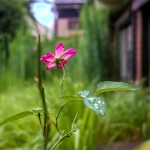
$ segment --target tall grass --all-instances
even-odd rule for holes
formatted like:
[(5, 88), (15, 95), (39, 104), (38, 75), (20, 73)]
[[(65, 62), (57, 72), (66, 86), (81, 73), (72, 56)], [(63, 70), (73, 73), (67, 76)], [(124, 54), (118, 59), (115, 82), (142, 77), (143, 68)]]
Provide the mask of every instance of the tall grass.
[(110, 137), (110, 140), (115, 141), (123, 141), (121, 140), (134, 141), (148, 139), (150, 136), (150, 132), (149, 128), (150, 124), (149, 120), (150, 106), (150, 100), (149, 93), (143, 90), (139, 90), (141, 91), (135, 93), (133, 92), (126, 93), (124, 92), (111, 93), (111, 94), (105, 96), (105, 99), (107, 99), (107, 111), (106, 115), (102, 119), (99, 125), (99, 128), (101, 133), (99, 137), (97, 139), (102, 142), (108, 142), (108, 137)]
[[(37, 76), (37, 58), (36, 41), (36, 37), (32, 36), (30, 32), (24, 32), (24, 31), (20, 29), (17, 33), (16, 37), (13, 41), (9, 43), (10, 55), (10, 57), (8, 61), (8, 66), (5, 65), (4, 60), (5, 60), (4, 55), (0, 60), (0, 61), (2, 68), (0, 71), (0, 81), (1, 85), (0, 90), (2, 90), (11, 86), (17, 82), (17, 84), (21, 84), (22, 81), (31, 80), (35, 77)], [(66, 68), (66, 71), (72, 74), (72, 78), (75, 80), (81, 80), (86, 77), (86, 73), (84, 69), (86, 60), (85, 59), (85, 55), (86, 51), (83, 47), (84, 43), (84, 39), (81, 37), (77, 37), (75, 36), (71, 38), (58, 38), (48, 39), (46, 36), (42, 38), (42, 44), (41, 42), (42, 50), (42, 55), (44, 55), (49, 51), (55, 53), (55, 48), (58, 43), (62, 42), (64, 45), (66, 50), (72, 47), (78, 51), (75, 57), (68, 61), (69, 65), (66, 65), (65, 70)], [(45, 68), (45, 64), (42, 64), (42, 75), (43, 79), (48, 80), (57, 74), (58, 69), (54, 69), (46, 73)]]
[(83, 36), (85, 40), (85, 48), (87, 52), (86, 55), (86, 68), (89, 68), (87, 69), (86, 69), (88, 76), (89, 79), (92, 79), (96, 77), (96, 76), (101, 80), (105, 80), (109, 78), (110, 78), (110, 74), (111, 70), (110, 66), (111, 58), (109, 30), (109, 10), (95, 9), (95, 7), (91, 5), (85, 4), (81, 12), (81, 16), (80, 17), (84, 33)]
[(25, 31), (21, 29), (19, 30), (18, 31), (16, 36), (9, 44), (10, 56), (8, 60), (7, 59), (8, 65), (5, 65), (5, 59), (3, 55), (3, 59), (1, 59), (0, 63), (2, 67), (2, 68), (0, 71), (0, 83), (1, 85), (0, 90), (3, 90), (11, 86), (17, 82), (17, 84), (19, 83), (18, 81), (22, 82), (28, 78), (32, 78), (36, 75), (37, 65), (36, 49), (35, 44), (36, 46), (36, 41), (35, 37), (32, 36), (29, 31), (27, 32), (23, 32)]
[[(150, 124), (149, 120), (150, 106), (150, 100), (148, 94), (141, 90), (137, 93), (130, 92), (130, 93), (123, 92), (106, 94), (102, 95), (106, 102), (107, 107), (107, 111), (105, 116), (99, 116), (93, 111), (86, 107), (82, 102), (78, 102), (70, 103), (64, 107), (61, 113), (59, 121), (59, 126), (61, 130), (69, 131), (74, 117), (77, 111), (80, 111), (79, 115), (75, 123), (76, 133), (68, 139), (66, 139), (59, 145), (58, 150), (69, 149), (79, 150), (90, 149), (94, 150), (99, 143), (109, 143), (114, 141), (127, 140), (131, 141), (136, 140), (146, 139), (150, 137), (150, 133), (149, 128)], [(37, 150), (41, 148), (43, 139), (42, 132), (37, 116), (32, 116), (5, 125), (0, 128), (0, 148), (5, 150), (9, 149), (11, 150), (15, 149), (17, 150), (26, 149), (24, 150), (33, 149)], [(1, 106), (0, 107), (0, 121), (1, 121), (8, 117), (21, 111), (30, 110), (34, 109), (41, 106), (37, 85), (33, 82), (32, 84), (25, 83), (22, 87), (18, 87), (17, 84), (11, 89), (6, 90), (0, 93)], [(49, 112), (53, 111), (57, 112), (60, 105), (59, 96), (59, 85), (54, 81), (53, 77), (52, 79), (45, 83), (46, 100), (47, 100)], [(68, 95), (72, 95), (82, 90), (86, 89), (90, 89), (94, 86), (88, 86), (88, 83), (78, 82), (72, 84), (73, 80), (69, 77), (64, 87), (64, 94)], [(53, 143), (57, 140), (58, 136), (56, 129), (52, 126), (50, 134), (50, 141), (48, 147), (51, 147)]]
[[(30, 149), (34, 147), (36, 147), (36, 149), (40, 149), (42, 146), (42, 133), (38, 119), (36, 115), (35, 117), (31, 117), (22, 119), (2, 127), (0, 133), (1, 131), (0, 149), (22, 149), (22, 148), (26, 149)], [(12, 115), (21, 111), (30, 110), (41, 106), (37, 88), (35, 84), (34, 84), (30, 86), (26, 84), (25, 85), (27, 86), (19, 87), (19, 90), (17, 86), (17, 85), (12, 89), (7, 90), (0, 95), (1, 103), (1, 109), (0, 113), (2, 117), (1, 117), (0, 121)], [(88, 137), (89, 133), (87, 133), (86, 137), (82, 135), (85, 129), (83, 125), (87, 127), (88, 123), (86, 119), (82, 120), (82, 117), (90, 117), (85, 113), (85, 109), (82, 102), (76, 102), (71, 104), (71, 103), (63, 108), (63, 111), (60, 116), (60, 126), (61, 130), (64, 130), (69, 131), (71, 127), (71, 124), (76, 113), (76, 111), (80, 110), (80, 114), (75, 125), (77, 129), (77, 134), (76, 133), (75, 137), (71, 137), (67, 142), (63, 142), (60, 146), (60, 150), (61, 149), (65, 147), (71, 147), (68, 149), (74, 149), (75, 146), (78, 150), (79, 145), (78, 144), (74, 145), (74, 140), (82, 146), (83, 143), (80, 143), (79, 139), (82, 139), (86, 144), (86, 140), (84, 138)], [(59, 96), (59, 86), (56, 82), (56, 86), (51, 80), (50, 83), (50, 88), (48, 82), (45, 86), (46, 92), (46, 97), (50, 112), (53, 111), (56, 113), (59, 110), (57, 110), (60, 105)], [(72, 95), (78, 92), (83, 89), (85, 85), (82, 83), (77, 83), (72, 85), (72, 89), (69, 84), (72, 84), (72, 80), (70, 78), (67, 84), (66, 82), (66, 86), (64, 89), (64, 93), (65, 91), (67, 95)], [(56, 129), (52, 127), (51, 134), (51, 139), (52, 139), (49, 144), (50, 147), (53, 142), (55, 142), (53, 140), (58, 137), (58, 134), (56, 134)], [(80, 131), (81, 135), (77, 135)], [(87, 107), (86, 109), (86, 113), (88, 111)], [(82, 128), (80, 129), (81, 124)], [(91, 118), (92, 120), (95, 118)], [(78, 140), (78, 136), (80, 137)], [(95, 145), (91, 145), (91, 147), (93, 146)], [(2, 138), (5, 137), (4, 139)], [(70, 144), (67, 143), (69, 142)]]

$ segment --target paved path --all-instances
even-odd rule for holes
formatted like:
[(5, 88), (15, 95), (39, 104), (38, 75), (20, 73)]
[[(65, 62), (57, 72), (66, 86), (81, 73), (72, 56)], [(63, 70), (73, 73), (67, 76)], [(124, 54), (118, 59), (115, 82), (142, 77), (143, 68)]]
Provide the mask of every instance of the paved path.
[(142, 141), (138, 141), (140, 142), (121, 142), (113, 143), (109, 145), (106, 147), (106, 145), (102, 144), (104, 145), (99, 145), (96, 150), (133, 150), (142, 144)]

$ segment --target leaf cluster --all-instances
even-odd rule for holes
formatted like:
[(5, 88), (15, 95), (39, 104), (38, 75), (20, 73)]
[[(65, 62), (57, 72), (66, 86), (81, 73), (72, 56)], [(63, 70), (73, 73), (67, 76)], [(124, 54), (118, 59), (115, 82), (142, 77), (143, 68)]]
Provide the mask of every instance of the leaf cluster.
[(20, 26), (22, 23), (24, 19), (23, 8), (23, 1), (13, 0), (0, 0), (0, 21), (1, 19), (0, 28), (0, 34), (9, 34), (13, 37), (15, 35), (16, 31)]

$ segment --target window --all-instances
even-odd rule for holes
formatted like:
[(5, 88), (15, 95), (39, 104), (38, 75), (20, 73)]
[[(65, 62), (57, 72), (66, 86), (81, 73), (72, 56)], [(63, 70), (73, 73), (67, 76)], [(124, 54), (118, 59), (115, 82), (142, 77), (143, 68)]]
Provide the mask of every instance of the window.
[(70, 8), (63, 8), (59, 9), (59, 18), (65, 18), (78, 17), (79, 15), (78, 9)]
[(132, 32), (132, 26), (130, 25), (124, 28), (120, 31), (120, 56), (121, 60), (120, 58), (121, 66), (120, 66), (121, 68), (121, 78), (125, 80), (133, 80), (133, 47)]

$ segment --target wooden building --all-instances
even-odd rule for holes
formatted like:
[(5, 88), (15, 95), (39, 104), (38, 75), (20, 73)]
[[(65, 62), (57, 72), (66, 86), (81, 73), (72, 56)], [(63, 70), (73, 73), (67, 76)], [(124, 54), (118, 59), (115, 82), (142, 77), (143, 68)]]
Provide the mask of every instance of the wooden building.
[[(84, 0), (55, 0), (55, 32), (56, 36), (61, 37), (66, 37), (70, 36), (75, 33), (74, 32), (76, 28), (78, 23), (79, 23), (79, 12), (83, 4)], [(79, 30), (78, 32), (80, 32)]]
[(116, 40), (113, 33), (117, 33), (115, 32), (118, 31), (118, 45), (120, 60), (120, 78), (126, 81), (136, 81), (137, 84), (140, 85), (150, 86), (150, 0), (129, 0), (126, 4), (121, 7), (118, 11), (112, 12), (110, 17), (111, 19), (111, 23), (112, 43), (116, 45)]

